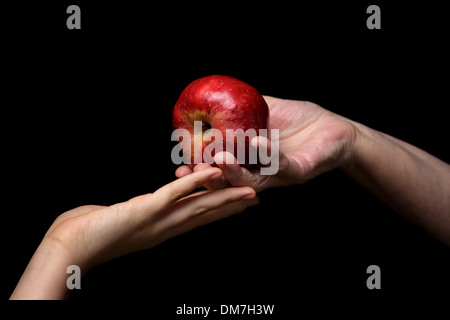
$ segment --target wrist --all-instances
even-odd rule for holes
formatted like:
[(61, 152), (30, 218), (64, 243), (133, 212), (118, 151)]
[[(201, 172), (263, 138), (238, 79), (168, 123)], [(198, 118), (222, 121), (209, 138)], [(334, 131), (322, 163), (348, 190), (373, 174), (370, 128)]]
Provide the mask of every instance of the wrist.
[(86, 257), (77, 254), (76, 250), (72, 250), (71, 246), (72, 247), (76, 246), (76, 242), (74, 240), (72, 244), (63, 242), (57, 238), (49, 237), (45, 236), (40, 245), (38, 249), (42, 247), (46, 255), (50, 258), (54, 258), (58, 260), (61, 264), (67, 265), (66, 268), (71, 265), (77, 265), (80, 269), (83, 275), (92, 267), (89, 261)]
[(57, 218), (45, 235), (41, 244), (53, 249), (55, 253), (66, 257), (71, 263), (68, 265), (76, 265), (80, 267), (82, 273), (84, 274), (94, 266), (92, 259), (94, 260), (86, 243), (85, 244), (86, 234), (80, 231), (84, 230), (79, 226), (81, 225), (64, 216), (68, 213), (65, 213)]
[(355, 129), (355, 137), (351, 149), (349, 160), (347, 164), (341, 168), (348, 176), (367, 188), (373, 193), (379, 194), (381, 192), (374, 187), (373, 178), (384, 174), (385, 168), (391, 164), (386, 162), (384, 156), (393, 152), (390, 148), (391, 144), (381, 132), (370, 128), (362, 124), (351, 121)]
[(348, 148), (346, 157), (341, 168), (344, 172), (350, 172), (360, 164), (363, 159), (366, 152), (367, 146), (373, 139), (374, 134), (373, 130), (360, 123), (350, 120), (348, 120), (353, 129), (353, 133), (351, 136), (350, 142)]
[(343, 121), (345, 121), (347, 129), (346, 137), (345, 142), (343, 146), (338, 166), (337, 167), (345, 172), (346, 172), (352, 168), (357, 164), (360, 159), (361, 146), (365, 143), (361, 140), (365, 140), (365, 127), (361, 124), (346, 118), (343, 118)]

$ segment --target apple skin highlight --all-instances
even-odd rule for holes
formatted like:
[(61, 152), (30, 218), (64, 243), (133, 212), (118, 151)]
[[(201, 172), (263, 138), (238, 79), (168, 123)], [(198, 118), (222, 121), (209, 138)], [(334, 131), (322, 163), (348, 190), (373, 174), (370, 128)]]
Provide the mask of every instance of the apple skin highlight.
[[(221, 131), (224, 138), (224, 152), (226, 149), (226, 130), (230, 129), (234, 130), (241, 129), (245, 132), (249, 129), (254, 129), (257, 133), (261, 129), (269, 129), (269, 109), (267, 104), (263, 97), (255, 88), (244, 82), (229, 76), (221, 75), (211, 75), (196, 80), (189, 84), (183, 91), (177, 101), (173, 110), (173, 128), (178, 129), (182, 128), (188, 130), (191, 134), (191, 141), (193, 146), (195, 139), (202, 139), (203, 136), (199, 137), (194, 136), (194, 121), (202, 121), (203, 125), (203, 132), (211, 128), (217, 129)], [(202, 152), (210, 142), (207, 141), (202, 141)], [(245, 150), (249, 150), (250, 142), (246, 139)], [(194, 163), (194, 154), (192, 151), (191, 156), (191, 163)], [(254, 167), (246, 163), (240, 163), (245, 167)]]

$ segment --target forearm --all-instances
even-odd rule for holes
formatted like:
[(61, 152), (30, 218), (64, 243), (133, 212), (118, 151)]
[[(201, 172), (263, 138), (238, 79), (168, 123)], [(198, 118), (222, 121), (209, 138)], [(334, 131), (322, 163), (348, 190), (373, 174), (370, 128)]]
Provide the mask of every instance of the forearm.
[(343, 168), (347, 174), (377, 196), (383, 201), (406, 218), (424, 228), (431, 234), (448, 245), (450, 245), (450, 166), (422, 150), (395, 138), (356, 123), (357, 132), (351, 164)]
[(19, 282), (10, 298), (13, 300), (50, 300), (65, 299), (70, 294), (66, 284), (67, 278), (71, 275), (66, 273), (68, 266), (72, 264), (69, 256), (63, 247), (59, 244), (45, 239), (40, 245), (33, 256)]

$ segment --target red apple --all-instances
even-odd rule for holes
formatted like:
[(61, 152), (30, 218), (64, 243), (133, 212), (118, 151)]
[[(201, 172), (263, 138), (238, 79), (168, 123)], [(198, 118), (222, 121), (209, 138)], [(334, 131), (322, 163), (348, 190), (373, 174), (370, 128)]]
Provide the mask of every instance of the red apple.
[[(221, 131), (223, 138), (223, 151), (226, 151), (226, 129), (234, 130), (241, 129), (245, 132), (249, 129), (254, 129), (259, 135), (260, 129), (268, 129), (269, 123), (269, 109), (267, 104), (261, 94), (254, 88), (248, 84), (232, 77), (221, 75), (211, 75), (196, 80), (191, 83), (184, 89), (175, 105), (173, 112), (173, 125), (174, 129), (187, 129), (191, 135), (192, 152), (191, 153), (191, 163), (194, 164), (194, 142), (198, 139), (202, 139), (202, 163), (203, 161), (203, 152), (205, 148), (210, 142), (204, 140), (203, 133), (210, 128), (217, 129)], [(245, 162), (240, 164), (245, 167), (253, 167), (249, 161), (248, 152), (250, 145), (249, 139), (245, 139), (245, 149), (246, 151)], [(194, 136), (194, 121), (202, 121), (202, 134)], [(236, 145), (233, 153), (236, 157)]]

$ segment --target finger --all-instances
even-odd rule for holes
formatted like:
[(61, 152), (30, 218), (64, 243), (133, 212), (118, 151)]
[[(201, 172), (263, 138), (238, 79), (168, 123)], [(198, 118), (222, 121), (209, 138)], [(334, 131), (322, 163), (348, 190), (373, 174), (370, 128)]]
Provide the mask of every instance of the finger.
[(214, 159), (220, 169), (222, 169), (223, 174), (223, 178), (227, 181), (233, 186), (249, 186), (253, 187), (257, 182), (256, 177), (246, 169), (241, 167), (237, 162), (236, 158), (232, 154), (228, 152), (220, 152), (215, 155)]
[[(203, 186), (209, 190), (217, 190), (225, 188), (231, 186), (222, 176), (216, 179), (212, 179)], [(211, 167), (212, 166), (206, 163), (199, 163), (201, 164), (197, 164), (194, 168), (194, 172), (197, 171), (203, 170)]]
[(249, 187), (237, 187), (233, 188), (230, 188), (207, 192), (200, 195), (182, 199), (174, 205), (170, 212), (160, 224), (161, 230), (165, 230), (176, 226), (183, 223), (192, 218), (203, 214), (207, 212), (224, 206), (230, 203), (236, 202), (240, 200), (248, 200), (253, 199), (256, 195), (255, 191)]
[(233, 214), (240, 213), (249, 207), (259, 205), (259, 198), (255, 197), (254, 199), (248, 200), (243, 200), (232, 203), (225, 206), (208, 212), (192, 219), (187, 223), (187, 227), (194, 228), (214, 222), (225, 218)]
[(199, 188), (212, 179), (219, 178), (222, 174), (221, 170), (217, 168), (211, 168), (204, 170), (195, 172), (187, 175), (164, 186), (157, 190), (152, 196), (152, 201), (148, 201), (147, 206), (153, 210), (162, 210), (171, 204), (175, 203), (179, 199), (187, 195), (197, 188)]
[(161, 242), (176, 236), (183, 234), (192, 230), (198, 227), (206, 225), (216, 221), (224, 219), (232, 215), (240, 213), (247, 208), (252, 206), (256, 206), (259, 202), (259, 198), (255, 197), (254, 199), (248, 200), (243, 200), (228, 204), (222, 207), (208, 212), (199, 216), (195, 217), (180, 225), (178, 225), (164, 232), (161, 238)]
[(201, 163), (196, 165), (195, 165), (193, 169), (194, 172), (199, 171), (213, 167), (210, 164), (206, 163)]
[(178, 167), (175, 172), (176, 177), (181, 178), (187, 175), (192, 173), (193, 172), (192, 168), (187, 165), (183, 165), (183, 166)]

